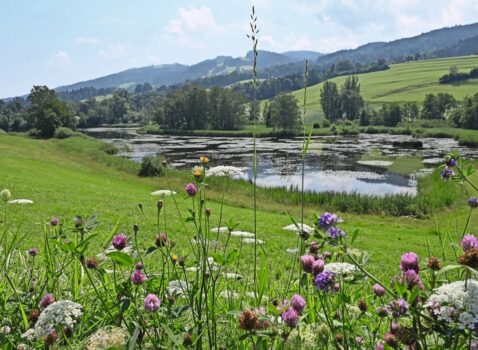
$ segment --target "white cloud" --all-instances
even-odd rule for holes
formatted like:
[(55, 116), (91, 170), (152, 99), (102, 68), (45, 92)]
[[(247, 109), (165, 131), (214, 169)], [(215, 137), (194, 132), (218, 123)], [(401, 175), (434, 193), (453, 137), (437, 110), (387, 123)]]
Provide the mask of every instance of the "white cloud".
[(105, 48), (98, 51), (98, 54), (100, 57), (112, 59), (119, 58), (125, 56), (127, 51), (127, 47), (123, 44), (112, 44)]
[(155, 55), (149, 55), (147, 58), (149, 63), (156, 65), (156, 64), (160, 64), (162, 62), (160, 58), (161, 57), (159, 57)]
[(71, 62), (71, 58), (68, 53), (62, 50), (58, 50), (54, 55), (52, 59), (53, 62), (63, 65), (67, 64)]
[(75, 39), (74, 37), (74, 42), (78, 44), (84, 44), (91, 45), (95, 45), (100, 43), (100, 39), (96, 37), (76, 37)]
[(173, 34), (184, 34), (193, 31), (211, 31), (216, 32), (221, 30), (221, 26), (216, 21), (213, 15), (211, 8), (203, 6), (198, 8), (192, 7), (184, 8), (180, 8), (178, 17), (171, 20), (166, 28), (166, 31)]

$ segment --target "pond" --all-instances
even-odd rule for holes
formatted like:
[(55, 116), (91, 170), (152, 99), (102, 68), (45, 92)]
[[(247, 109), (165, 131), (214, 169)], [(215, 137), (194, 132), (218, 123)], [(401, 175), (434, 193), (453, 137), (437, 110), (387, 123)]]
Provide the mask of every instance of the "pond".
[[(431, 172), (451, 149), (455, 149), (468, 158), (478, 158), (478, 150), (459, 146), (455, 139), (431, 138), (420, 139), (422, 146), (413, 144), (416, 140), (407, 135), (369, 134), (354, 136), (312, 137), (305, 163), (305, 177), (304, 186), (306, 190), (318, 192), (332, 191), (381, 196), (397, 194), (416, 195), (416, 177)], [(253, 139), (242, 137), (210, 137), (155, 135), (139, 135), (134, 128), (94, 128), (82, 130), (87, 134), (112, 143), (121, 149), (120, 155), (138, 162), (146, 155), (163, 155), (170, 166), (183, 169), (190, 169), (198, 163), (199, 156), (205, 155), (210, 158), (210, 166), (228, 165), (243, 168), (243, 173), (240, 177), (244, 179), (253, 179)], [(264, 187), (277, 187), (300, 188), (301, 180), (301, 159), (302, 139), (261, 138), (256, 140), (256, 147), (258, 158), (258, 174), (257, 183)]]

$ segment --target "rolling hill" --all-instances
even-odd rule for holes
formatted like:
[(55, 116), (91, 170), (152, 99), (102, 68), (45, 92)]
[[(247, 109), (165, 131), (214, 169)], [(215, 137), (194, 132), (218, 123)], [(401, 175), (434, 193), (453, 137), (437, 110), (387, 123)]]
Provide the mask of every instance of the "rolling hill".
[[(438, 78), (447, 73), (451, 65), (456, 65), (463, 72), (467, 72), (478, 66), (478, 55), (453, 58), (437, 59), (422, 61), (416, 61), (391, 65), (389, 70), (362, 74), (358, 75), (361, 86), (362, 95), (367, 103), (374, 104), (397, 102), (422, 102), (426, 94), (445, 92), (452, 94), (458, 100), (462, 100), (465, 96), (474, 94), (478, 92), (478, 80), (470, 80), (460, 84), (449, 85), (451, 84), (442, 85), (438, 84)], [(307, 88), (307, 116), (310, 121), (315, 121), (323, 114), (320, 105), (320, 93), (323, 83), (321, 83)], [(297, 90), (292, 93), (302, 102), (303, 96), (303, 90)], [(345, 76), (330, 79), (340, 85), (345, 81)]]

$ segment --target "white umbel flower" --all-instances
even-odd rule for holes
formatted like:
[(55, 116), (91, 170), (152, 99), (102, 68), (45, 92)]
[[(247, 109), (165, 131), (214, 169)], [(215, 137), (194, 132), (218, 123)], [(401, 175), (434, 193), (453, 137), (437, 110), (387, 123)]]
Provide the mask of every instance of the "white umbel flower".
[(60, 325), (64, 327), (71, 327), (75, 324), (77, 319), (82, 316), (82, 306), (74, 302), (67, 300), (62, 300), (53, 303), (41, 312), (34, 328), (34, 335), (36, 339), (41, 338), (51, 333), (56, 327)]
[(32, 200), (28, 199), (16, 199), (8, 201), (9, 204), (22, 204), (20, 205), (27, 204), (33, 204), (34, 202)]
[(243, 243), (248, 244), (254, 244), (254, 242), (257, 242), (257, 244), (265, 244), (265, 241), (257, 239), (256, 241), (254, 238), (243, 238), (242, 241)]
[(230, 177), (239, 176), (243, 174), (243, 169), (237, 167), (231, 166), (218, 166), (210, 168), (209, 168), (206, 173), (206, 177), (214, 176), (218, 177), (219, 176), (226, 176)]
[(466, 286), (464, 281), (459, 281), (443, 285), (435, 290), (435, 291), (429, 298), (424, 306), (429, 309), (431, 314), (435, 316), (439, 320), (450, 323), (455, 321), (460, 329), (466, 329), (475, 330), (475, 327), (478, 326), (478, 281), (474, 280), (468, 280)]
[(242, 231), (237, 231), (235, 230), (231, 232), (231, 236), (233, 237), (237, 237), (248, 238), (255, 237), (255, 234), (250, 232)]
[(152, 194), (150, 195), (164, 197), (171, 196), (177, 195), (176, 194), (176, 192), (171, 190), (158, 190), (150, 193)]
[(313, 231), (313, 228), (305, 224), (300, 224), (294, 225), (296, 224), (291, 224), (281, 228), (284, 230), (292, 231), (297, 232), (303, 231), (309, 233)]
[(354, 265), (349, 263), (341, 262), (334, 262), (327, 264), (324, 266), (324, 270), (332, 272), (337, 275), (349, 275), (353, 274), (357, 272), (357, 267)]
[(212, 229), (211, 228), (211, 233), (227, 233), (229, 232), (229, 228), (227, 227), (217, 227)]

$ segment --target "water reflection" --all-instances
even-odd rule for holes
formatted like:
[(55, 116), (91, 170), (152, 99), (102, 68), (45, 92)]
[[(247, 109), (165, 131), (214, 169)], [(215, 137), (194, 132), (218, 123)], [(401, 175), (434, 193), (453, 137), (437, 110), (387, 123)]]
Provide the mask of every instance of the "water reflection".
[[(389, 194), (416, 194), (416, 182), (414, 177), (391, 172), (379, 167), (357, 164), (363, 155), (372, 151), (378, 152), (389, 157), (391, 161), (399, 157), (409, 156), (420, 157), (423, 161), (423, 168), (435, 166), (437, 158), (441, 158), (452, 149), (457, 149), (466, 157), (475, 158), (478, 150), (459, 146), (454, 139), (423, 139), (423, 148), (413, 149), (399, 146), (404, 142), (413, 140), (410, 136), (381, 134), (373, 135), (363, 135), (348, 137), (313, 137), (305, 163), (306, 176), (304, 185), (307, 190), (320, 192), (331, 191), (383, 196)], [(243, 179), (251, 179), (253, 175), (252, 167), (253, 161), (253, 143), (251, 138), (235, 137), (217, 137), (138, 135), (133, 128), (116, 129), (112, 128), (96, 128), (84, 130), (88, 134), (114, 143), (122, 149), (121, 155), (139, 162), (146, 155), (164, 155), (172, 166), (189, 169), (196, 164), (200, 155), (207, 155), (211, 158), (210, 166), (227, 165), (250, 169), (243, 174)], [(258, 157), (258, 184), (265, 187), (299, 187), (301, 182), (301, 154), (302, 142), (301, 138), (289, 139), (263, 138), (257, 140), (256, 146)]]

